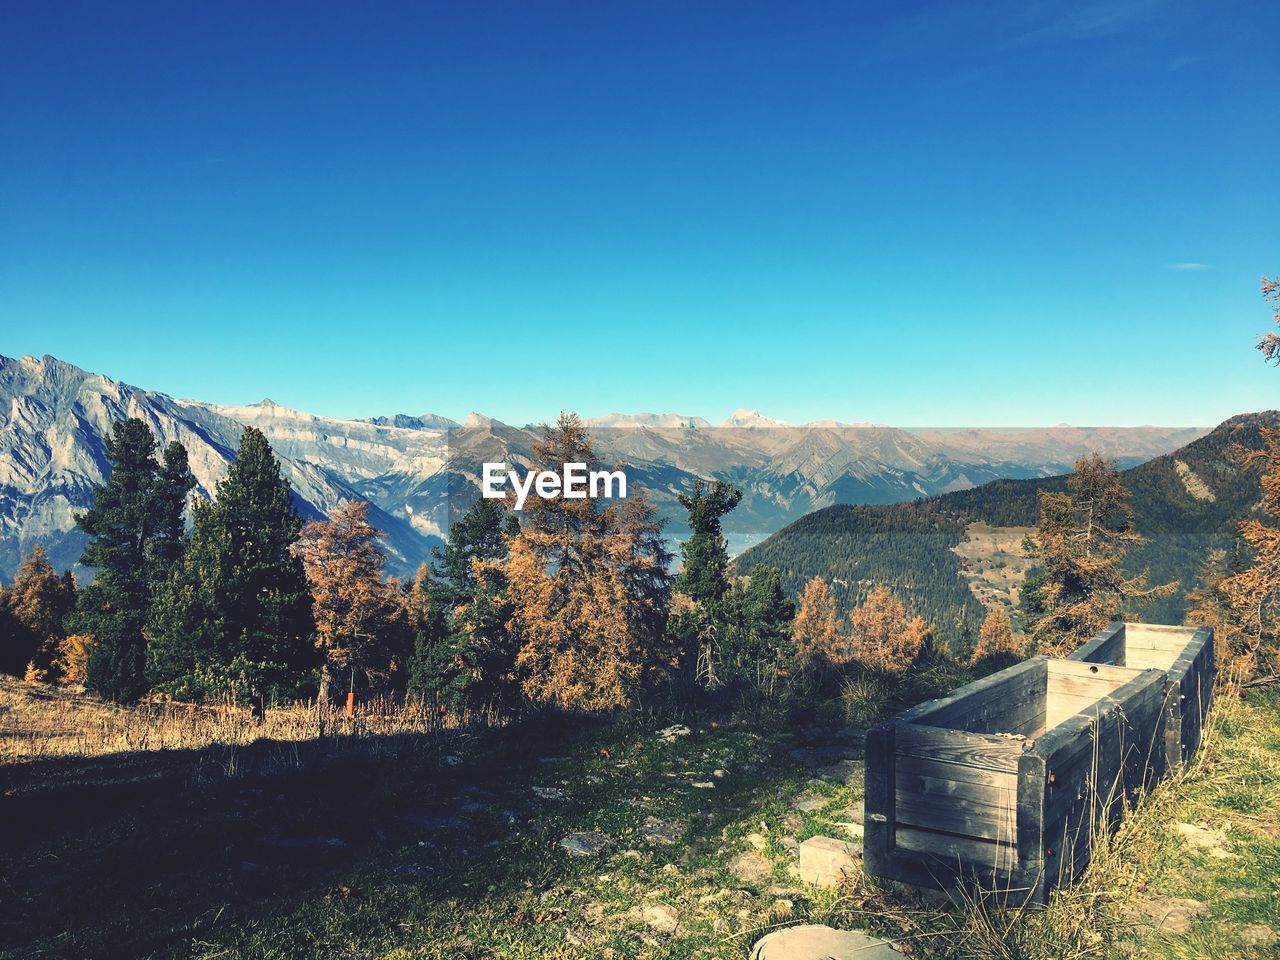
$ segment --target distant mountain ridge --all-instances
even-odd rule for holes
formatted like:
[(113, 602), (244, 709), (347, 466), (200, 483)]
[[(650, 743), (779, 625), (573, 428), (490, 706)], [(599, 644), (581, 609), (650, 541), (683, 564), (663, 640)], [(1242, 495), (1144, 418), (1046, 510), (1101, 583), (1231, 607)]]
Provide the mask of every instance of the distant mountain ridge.
[[(783, 528), (736, 559), (735, 568), (744, 573), (759, 563), (779, 567), (787, 590), (797, 594), (808, 579), (818, 575), (830, 584), (842, 611), (861, 600), (873, 585), (884, 583), (899, 592), (910, 608), (933, 621), (949, 642), (974, 636), (986, 610), (969, 585), (972, 571), (958, 549), (975, 523), (1016, 532), (1037, 524), (1039, 493), (1067, 489), (1067, 476), (1028, 479), (1001, 479), (973, 488), (903, 503), (884, 505), (836, 505), (818, 510)], [(1123, 472), (1139, 530), (1148, 542), (1130, 554), (1125, 565), (1133, 572), (1148, 570), (1153, 584), (1180, 581), (1179, 593), (1147, 607), (1143, 617), (1154, 622), (1181, 622), (1185, 597), (1209, 548), (1230, 546), (1239, 520), (1255, 510), (1261, 495), (1257, 475), (1238, 466), (1234, 450), (1260, 448), (1263, 427), (1280, 428), (1280, 411), (1235, 416), (1187, 445)]]
[[(200, 495), (209, 497), (225, 474), (246, 424), (261, 429), (279, 457), (305, 517), (318, 517), (353, 497), (372, 502), (374, 522), (385, 531), (392, 570), (408, 576), (447, 532), (451, 519), (477, 497), (481, 463), (492, 460), (527, 466), (540, 426), (512, 426), (474, 412), (462, 423), (431, 413), (348, 420), (317, 416), (266, 400), (245, 406), (211, 404), (141, 389), (48, 357), (0, 358), (0, 576), (10, 578), (21, 556), (36, 543), (44, 545), (57, 565), (69, 568), (79, 556), (84, 540), (74, 527), (74, 514), (86, 508), (107, 470), (104, 439), (113, 421), (134, 415), (144, 420), (162, 441), (178, 440), (188, 448)], [(601, 462), (625, 465), (633, 484), (646, 488), (676, 538), (683, 534), (683, 512), (674, 499), (698, 478), (720, 478), (743, 488), (744, 501), (725, 526), (735, 546), (752, 544), (812, 510), (838, 503), (890, 503), (973, 486), (1001, 477), (1038, 477), (1061, 473), (1094, 445), (1130, 464), (1173, 449), (1202, 432), (1197, 428), (1048, 428), (1036, 431), (909, 431), (878, 425), (846, 425), (827, 420), (793, 427), (743, 408), (718, 426), (701, 417), (678, 414), (613, 414), (587, 420)]]

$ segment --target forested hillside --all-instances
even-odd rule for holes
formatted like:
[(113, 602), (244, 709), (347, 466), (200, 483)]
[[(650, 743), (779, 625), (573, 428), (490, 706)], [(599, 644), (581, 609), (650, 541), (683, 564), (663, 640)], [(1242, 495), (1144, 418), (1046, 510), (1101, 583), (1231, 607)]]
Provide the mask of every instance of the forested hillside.
[[(896, 589), (913, 610), (936, 624), (943, 639), (953, 643), (975, 635), (984, 613), (962, 574), (962, 559), (953, 552), (971, 522), (981, 522), (1000, 527), (1025, 527), (1037, 524), (1039, 492), (1066, 490), (1065, 476), (1030, 480), (999, 480), (971, 489), (894, 505), (834, 506), (812, 513), (780, 531), (736, 560), (737, 571), (746, 573), (759, 563), (780, 568), (785, 589), (797, 594), (808, 579), (818, 576), (829, 582), (842, 612), (863, 599), (872, 586), (882, 583)], [(1210, 546), (1230, 546), (1238, 522), (1259, 500), (1258, 476), (1240, 465), (1236, 452), (1261, 446), (1261, 427), (1280, 427), (1280, 411), (1233, 416), (1207, 435), (1174, 452), (1124, 472), (1138, 528), (1149, 540), (1130, 554), (1125, 563), (1131, 571), (1149, 570), (1152, 584), (1180, 580), (1180, 588), (1172, 597), (1152, 603), (1140, 613), (1147, 619), (1166, 623), (1182, 620), (1185, 590), (1193, 584), (1199, 566)]]

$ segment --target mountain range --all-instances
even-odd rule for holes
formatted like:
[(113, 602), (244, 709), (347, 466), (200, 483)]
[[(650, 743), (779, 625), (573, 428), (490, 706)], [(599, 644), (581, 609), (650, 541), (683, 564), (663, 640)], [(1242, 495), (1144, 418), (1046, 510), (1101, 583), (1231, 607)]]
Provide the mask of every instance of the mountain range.
[[(474, 412), (461, 423), (435, 414), (395, 414), (357, 421), (316, 416), (265, 400), (240, 407), (179, 398), (133, 386), (47, 356), (0, 359), (0, 576), (10, 578), (22, 555), (35, 544), (43, 544), (56, 566), (72, 567), (84, 546), (73, 515), (87, 507), (108, 472), (104, 441), (113, 421), (132, 416), (144, 420), (162, 443), (175, 439), (187, 446), (199, 496), (211, 497), (233, 457), (244, 426), (255, 426), (267, 436), (294, 490), (301, 514), (314, 519), (352, 498), (370, 501), (373, 521), (385, 532), (391, 570), (406, 576), (440, 543), (452, 520), (477, 497), (481, 463), (491, 460), (527, 466), (541, 425), (512, 426)], [(1045, 477), (1064, 473), (1081, 454), (1096, 450), (1129, 466), (1173, 450), (1205, 432), (1195, 427), (1075, 427), (1063, 425), (1034, 429), (914, 429), (823, 421), (793, 425), (742, 408), (717, 426), (702, 417), (678, 414), (616, 413), (587, 420), (600, 462), (625, 466), (631, 484), (648, 490), (673, 539), (686, 533), (676, 496), (699, 478), (729, 480), (745, 492), (742, 504), (727, 520), (726, 532), (736, 552), (814, 510), (836, 504), (887, 504), (974, 487), (994, 479)]]
[[(1067, 475), (1035, 479), (999, 480), (971, 489), (890, 505), (835, 505), (809, 513), (736, 558), (735, 569), (743, 574), (759, 563), (780, 568), (785, 589), (795, 595), (815, 575), (828, 583), (842, 613), (862, 600), (874, 585), (887, 584), (899, 594), (910, 609), (935, 623), (942, 638), (954, 645), (974, 638), (987, 608), (996, 604), (1017, 607), (1020, 586), (1033, 563), (1021, 541), (1038, 523), (1040, 492), (1068, 490)], [(1136, 528), (1147, 540), (1128, 554), (1124, 565), (1131, 574), (1147, 572), (1151, 585), (1178, 583), (1177, 590), (1134, 611), (1150, 622), (1181, 623), (1187, 595), (1210, 548), (1231, 548), (1240, 519), (1255, 513), (1261, 496), (1257, 472), (1242, 467), (1240, 451), (1261, 448), (1263, 428), (1280, 429), (1280, 411), (1235, 416), (1183, 447), (1124, 471), (1121, 477), (1130, 494)]]

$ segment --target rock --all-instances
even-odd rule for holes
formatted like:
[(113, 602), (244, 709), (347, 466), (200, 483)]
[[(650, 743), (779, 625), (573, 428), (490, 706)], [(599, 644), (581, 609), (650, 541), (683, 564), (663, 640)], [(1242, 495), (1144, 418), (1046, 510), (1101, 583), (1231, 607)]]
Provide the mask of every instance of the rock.
[(750, 955), (751, 960), (893, 960), (904, 956), (887, 942), (857, 931), (843, 931), (821, 925), (802, 925), (776, 931), (765, 936), (755, 944)]
[(794, 907), (794, 902), (790, 899), (781, 898), (774, 901), (768, 911), (768, 917), (771, 919), (780, 919), (790, 915)]
[(601, 852), (608, 843), (608, 839), (599, 832), (592, 831), (590, 832), (572, 833), (563, 838), (559, 845), (570, 854), (582, 856), (592, 856)]
[(1128, 905), (1124, 913), (1137, 925), (1153, 930), (1177, 934), (1189, 932), (1193, 920), (1207, 912), (1207, 905), (1194, 899), (1157, 897), (1139, 899)]
[(862, 856), (861, 846), (829, 837), (811, 837), (800, 845), (798, 871), (799, 878), (806, 883), (824, 887), (838, 887), (859, 874)]
[(567, 795), (564, 790), (555, 787), (537, 786), (532, 786), (532, 791), (535, 795), (543, 799), (552, 800), (558, 800), (565, 799)]
[(1252, 949), (1266, 950), (1276, 945), (1280, 940), (1280, 936), (1268, 926), (1261, 924), (1253, 924), (1244, 927), (1240, 933), (1239, 940), (1242, 946)]
[(759, 853), (754, 851), (747, 851), (739, 854), (729, 861), (728, 868), (740, 881), (750, 884), (758, 882), (769, 877), (772, 871), (772, 864)]
[(715, 782), (706, 781), (704, 782), (692, 782), (691, 786), (698, 789), (715, 789)]
[(745, 841), (753, 850), (761, 851), (765, 849), (767, 842), (765, 837), (758, 833), (751, 833), (746, 836)]
[(690, 735), (691, 731), (689, 727), (681, 724), (677, 724), (668, 727), (658, 732), (658, 738), (664, 742), (669, 743), (673, 742), (678, 738), (686, 737)]
[(786, 835), (778, 839), (778, 844), (789, 854), (794, 857), (799, 855), (801, 845), (795, 836)]
[(865, 767), (864, 762), (860, 760), (846, 759), (830, 765), (822, 767), (817, 770), (817, 775), (825, 780), (837, 782), (849, 787), (860, 787), (864, 786)]
[(660, 933), (674, 933), (680, 925), (679, 916), (672, 908), (665, 904), (659, 903), (650, 903), (637, 906), (627, 913), (629, 917), (644, 923), (654, 930)]
[(1216, 859), (1231, 859), (1237, 855), (1229, 850), (1228, 824), (1215, 830), (1207, 824), (1175, 823), (1172, 829), (1194, 849), (1206, 852), (1209, 857)]
[(864, 836), (864, 825), (859, 822), (851, 822), (839, 821), (834, 824), (848, 835), (856, 839), (861, 840)]
[(864, 802), (860, 800), (838, 811), (834, 815), (837, 819), (860, 824), (864, 823)]
[(670, 821), (666, 821), (653, 816), (647, 816), (641, 827), (642, 834), (648, 842), (661, 845), (669, 845), (677, 843), (684, 832), (684, 826)]
[(793, 809), (803, 813), (810, 813), (822, 809), (829, 802), (827, 798), (818, 796), (803, 796), (796, 799), (792, 802)]

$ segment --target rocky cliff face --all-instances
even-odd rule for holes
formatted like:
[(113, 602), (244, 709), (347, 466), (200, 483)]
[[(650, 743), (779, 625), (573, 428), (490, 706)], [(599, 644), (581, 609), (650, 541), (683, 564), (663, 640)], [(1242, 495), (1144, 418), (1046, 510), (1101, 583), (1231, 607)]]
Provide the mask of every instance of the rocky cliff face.
[[(107, 472), (104, 439), (114, 421), (128, 417), (142, 418), (163, 443), (176, 439), (187, 447), (200, 496), (212, 497), (230, 462), (245, 424), (259, 428), (270, 440), (306, 516), (317, 518), (351, 497), (371, 501), (375, 522), (385, 531), (393, 570), (408, 576), (447, 531), (452, 518), (476, 497), (481, 462), (526, 463), (540, 427), (513, 427), (474, 413), (463, 424), (432, 414), (342, 420), (315, 416), (267, 401), (245, 406), (223, 406), (178, 399), (125, 384), (47, 356), (16, 360), (0, 357), (0, 577), (10, 578), (23, 553), (42, 543), (60, 568), (74, 565), (84, 545), (73, 516), (88, 506)], [(809, 511), (835, 503), (886, 503), (973, 486), (997, 477), (1029, 477), (1064, 472), (1079, 455), (1095, 448), (1131, 464), (1173, 450), (1204, 431), (1179, 428), (1050, 428), (1034, 431), (907, 431), (889, 427), (825, 422), (795, 426), (740, 410), (718, 427), (699, 417), (674, 414), (615, 414), (589, 421), (601, 461), (627, 467), (632, 483), (646, 487), (675, 537), (684, 533), (675, 497), (697, 477), (727, 479), (744, 489), (744, 502), (726, 526), (734, 544), (753, 543)]]

